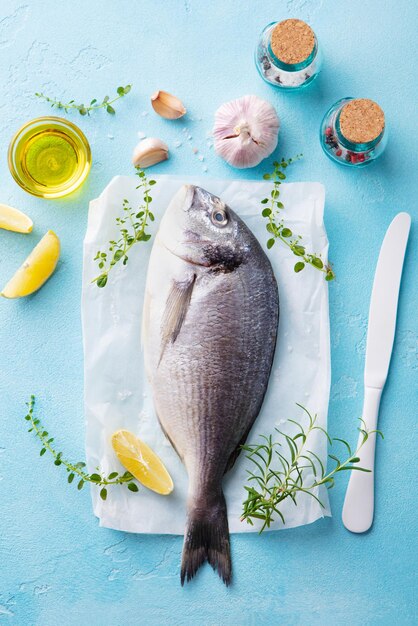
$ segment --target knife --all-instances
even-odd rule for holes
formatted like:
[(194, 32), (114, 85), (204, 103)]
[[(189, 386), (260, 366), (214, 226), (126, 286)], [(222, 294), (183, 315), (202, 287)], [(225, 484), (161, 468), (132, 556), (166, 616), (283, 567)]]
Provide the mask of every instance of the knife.
[[(381, 395), (386, 381), (391, 357), (395, 333), (398, 299), (403, 265), (411, 221), (409, 214), (402, 212), (393, 219), (387, 231), (382, 244), (377, 264), (373, 285), (369, 312), (364, 381), (364, 400), (362, 416), (364, 423), (363, 427), (368, 431), (376, 429)], [(367, 531), (372, 526), (374, 511), (374, 470), (376, 433), (370, 435), (358, 454), (358, 466), (371, 472), (352, 471), (345, 498), (342, 514), (343, 525), (351, 532), (360, 533)], [(360, 432), (359, 445), (364, 438)]]

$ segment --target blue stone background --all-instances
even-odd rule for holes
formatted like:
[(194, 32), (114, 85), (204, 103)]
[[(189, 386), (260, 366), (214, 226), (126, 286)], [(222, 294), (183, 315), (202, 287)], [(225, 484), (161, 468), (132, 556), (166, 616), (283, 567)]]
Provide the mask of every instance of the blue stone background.
[[(171, 148), (171, 160), (154, 168), (155, 172), (191, 175), (207, 170), (207, 176), (254, 178), (266, 171), (268, 163), (247, 172), (234, 171), (215, 156), (207, 141), (216, 107), (227, 100), (253, 92), (275, 104), (282, 122), (278, 156), (305, 155), (289, 172), (289, 180), (317, 180), (326, 184), (326, 223), (337, 281), (329, 286), (332, 335), (332, 383), (329, 419), (330, 432), (356, 443), (356, 420), (361, 414), (363, 367), (369, 298), (379, 247), (391, 218), (402, 209), (417, 214), (416, 119), (413, 67), (417, 62), (416, 47), (417, 17), (416, 2), (304, 0), (224, 1), (172, 0), (102, 1), (8, 0), (0, 4), (0, 199), (30, 213), (36, 226), (29, 236), (0, 231), (0, 281), (3, 285), (48, 228), (56, 230), (63, 244), (58, 271), (41, 291), (24, 301), (0, 301), (0, 379), (1, 401), (0, 438), (0, 623), (18, 625), (205, 625), (411, 625), (417, 623), (416, 581), (416, 436), (417, 314), (416, 223), (412, 230), (403, 281), (393, 359), (381, 407), (380, 426), (386, 435), (377, 452), (377, 499), (375, 524), (369, 533), (356, 537), (343, 528), (340, 516), (348, 475), (343, 475), (330, 495), (334, 517), (296, 530), (232, 537), (234, 584), (227, 590), (208, 566), (201, 570), (195, 581), (182, 590), (179, 583), (180, 537), (134, 536), (99, 528), (92, 514), (88, 490), (79, 493), (47, 456), (40, 458), (38, 442), (26, 432), (25, 401), (35, 392), (39, 415), (70, 459), (83, 459), (83, 363), (80, 315), (82, 244), (89, 200), (97, 196), (113, 175), (131, 173), (130, 158), (139, 131), (166, 139)], [(81, 126), (91, 142), (94, 160), (90, 178), (80, 191), (61, 201), (47, 201), (27, 195), (15, 185), (7, 169), (6, 152), (12, 133), (26, 120), (49, 112), (48, 106), (34, 98), (35, 90), (77, 101), (103, 97), (121, 84), (134, 83), (133, 93), (118, 103), (114, 118), (101, 111), (86, 119), (74, 112), (67, 116)], [(321, 77), (303, 93), (284, 94), (261, 82), (251, 59), (258, 34), (269, 21), (296, 16), (310, 21), (323, 47), (325, 61)], [(380, 161), (360, 171), (337, 166), (324, 157), (317, 138), (320, 119), (331, 103), (346, 95), (374, 98), (384, 108), (391, 134), (386, 152)], [(152, 113), (149, 95), (159, 87), (182, 97), (190, 113), (184, 120), (169, 123)]]

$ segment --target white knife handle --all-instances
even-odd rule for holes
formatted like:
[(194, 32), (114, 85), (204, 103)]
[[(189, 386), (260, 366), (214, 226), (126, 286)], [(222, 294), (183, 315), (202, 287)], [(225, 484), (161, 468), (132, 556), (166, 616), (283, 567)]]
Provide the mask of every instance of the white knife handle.
[[(374, 510), (374, 472), (375, 454), (376, 434), (372, 433), (357, 455), (360, 459), (357, 466), (370, 470), (370, 472), (352, 471), (350, 477), (343, 508), (342, 519), (344, 525), (350, 532), (361, 533), (366, 531), (372, 526)], [(382, 389), (365, 387), (364, 403), (362, 417), (365, 429), (369, 431), (376, 429), (379, 408)], [(363, 437), (360, 432), (359, 443), (361, 443)]]

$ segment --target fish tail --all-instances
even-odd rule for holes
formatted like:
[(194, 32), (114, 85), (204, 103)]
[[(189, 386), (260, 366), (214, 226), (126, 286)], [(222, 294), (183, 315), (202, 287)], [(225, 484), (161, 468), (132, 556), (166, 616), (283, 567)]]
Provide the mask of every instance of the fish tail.
[(207, 561), (218, 574), (227, 587), (231, 581), (231, 562), (229, 532), (225, 499), (222, 490), (212, 502), (211, 505), (203, 506), (192, 505), (189, 509), (183, 549), (181, 571), (181, 584), (192, 579), (201, 565)]

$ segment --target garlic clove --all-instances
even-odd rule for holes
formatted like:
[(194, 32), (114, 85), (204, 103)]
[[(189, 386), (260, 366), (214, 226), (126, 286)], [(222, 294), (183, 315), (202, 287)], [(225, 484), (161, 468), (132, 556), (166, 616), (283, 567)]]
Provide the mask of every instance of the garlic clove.
[(138, 143), (134, 150), (132, 160), (134, 166), (144, 168), (148, 167), (160, 162), (168, 159), (169, 154), (168, 147), (164, 142), (157, 138), (146, 138)]
[(215, 123), (213, 131), (214, 141), (214, 148), (217, 154), (234, 167), (241, 168), (254, 167), (271, 154), (277, 146), (280, 123), (277, 113), (271, 104), (253, 95), (248, 95), (241, 98), (225, 103), (219, 107), (215, 114)]
[(180, 118), (186, 114), (186, 110), (182, 102), (176, 97), (165, 91), (156, 91), (151, 97), (151, 103), (156, 113), (167, 119), (176, 119)]

